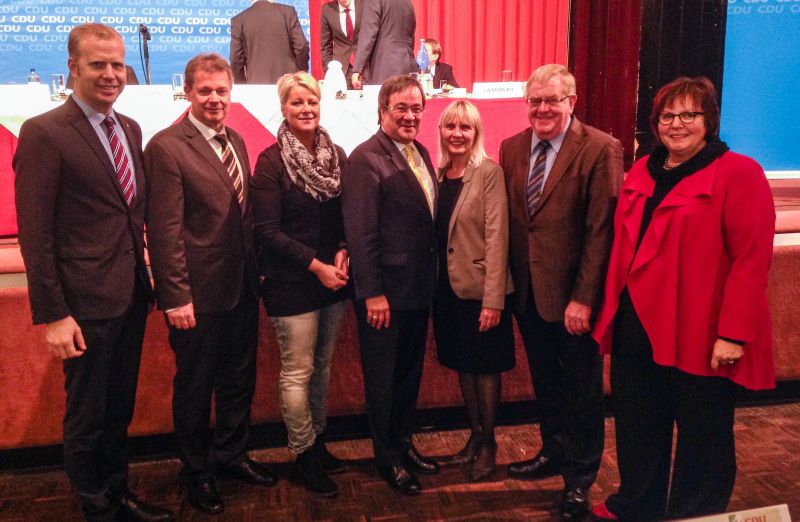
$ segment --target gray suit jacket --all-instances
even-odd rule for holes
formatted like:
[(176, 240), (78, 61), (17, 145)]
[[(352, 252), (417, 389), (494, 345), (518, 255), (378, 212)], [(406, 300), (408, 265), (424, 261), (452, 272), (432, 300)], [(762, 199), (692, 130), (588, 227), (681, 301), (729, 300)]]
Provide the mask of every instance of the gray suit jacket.
[(255, 84), (275, 84), (282, 75), (300, 70), (308, 70), (309, 46), (300, 26), (296, 11), (290, 6), (260, 0), (231, 19), (231, 44), (230, 59), (235, 82)]
[(355, 11), (354, 40), (350, 41), (341, 27), (338, 2), (334, 0), (323, 5), (321, 11), (321, 54), (323, 69), (327, 71), (327, 64), (334, 59), (340, 62), (348, 80), (350, 76), (348, 70), (350, 55), (356, 52), (357, 48), (364, 2), (370, 0), (355, 0)]
[(412, 0), (365, 0), (359, 36), (359, 44), (353, 71), (361, 73), (366, 84), (381, 84), (388, 78), (394, 75), (420, 71), (413, 56), (416, 21)]

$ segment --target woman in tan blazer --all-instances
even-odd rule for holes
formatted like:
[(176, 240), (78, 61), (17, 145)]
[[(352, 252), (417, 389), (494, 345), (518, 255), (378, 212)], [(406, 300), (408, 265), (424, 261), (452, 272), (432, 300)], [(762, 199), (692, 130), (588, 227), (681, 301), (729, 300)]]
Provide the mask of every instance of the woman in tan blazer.
[(470, 477), (474, 482), (487, 477), (494, 471), (496, 447), (494, 435), (495, 415), (500, 396), (501, 374), (515, 366), (514, 343), (511, 316), (506, 305), (506, 297), (513, 290), (507, 264), (508, 248), (508, 223), (507, 202), (503, 172), (497, 164), (487, 157), (483, 144), (483, 128), (477, 108), (470, 102), (459, 100), (447, 107), (440, 118), (439, 207), (436, 224), (440, 266), (433, 316), (438, 357), (441, 364), (459, 372), (459, 380), (471, 427), (471, 435), (465, 447), (450, 462), (470, 465)]

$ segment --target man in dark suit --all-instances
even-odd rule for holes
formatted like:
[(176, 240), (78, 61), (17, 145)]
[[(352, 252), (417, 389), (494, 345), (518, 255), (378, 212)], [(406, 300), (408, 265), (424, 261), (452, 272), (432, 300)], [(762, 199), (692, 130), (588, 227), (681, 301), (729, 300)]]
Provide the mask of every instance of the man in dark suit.
[(342, 178), (342, 210), (355, 287), (355, 302), (368, 413), (376, 462), (380, 473), (392, 487), (405, 494), (418, 494), (422, 487), (411, 472), (438, 473), (438, 465), (417, 452), (411, 442), (410, 420), (415, 409), (422, 371), (429, 314), (435, 283), (436, 262), (434, 220), (437, 197), (435, 173), (427, 151), (416, 139), (425, 105), (421, 84), (409, 76), (393, 76), (383, 84), (379, 93), (379, 129), (375, 135), (357, 147), (350, 157)]
[(235, 81), (239, 83), (260, 84), (275, 84), (283, 74), (308, 70), (309, 46), (301, 27), (294, 7), (275, 3), (270, 0), (255, 0), (251, 6), (231, 19), (231, 29), (230, 60)]
[(341, 63), (349, 89), (353, 89), (352, 80), (352, 66), (354, 62), (357, 48), (364, 0), (334, 0), (323, 5), (321, 9), (321, 53), (323, 70), (327, 71), (329, 61), (336, 60)]
[[(255, 382), (258, 325), (256, 264), (252, 241), (252, 219), (248, 201), (250, 171), (247, 153), (241, 136), (223, 123), (229, 111), (232, 74), (228, 61), (216, 54), (200, 54), (188, 62), (185, 73), (185, 93), (191, 104), (190, 113), (179, 122), (155, 135), (144, 150), (149, 200), (147, 215), (149, 249), (159, 307), (164, 310), (169, 329), (169, 340), (177, 359), (173, 395), (173, 418), (182, 464), (181, 475), (188, 490), (189, 501), (200, 511), (213, 514), (224, 511), (214, 480), (214, 473), (260, 485), (275, 485), (276, 479), (263, 465), (250, 460), (245, 451), (249, 435), (249, 417)], [(216, 428), (211, 441), (209, 429), (212, 392), (215, 398)]]
[(531, 127), (502, 142), (499, 160), (505, 173), (509, 204), (510, 264), (516, 292), (516, 316), (526, 349), (538, 405), (543, 446), (534, 459), (510, 464), (509, 475), (530, 480), (561, 473), (566, 483), (559, 510), (564, 519), (580, 520), (588, 510), (588, 491), (598, 472), (604, 441), (602, 371), (602, 361), (597, 345), (590, 337), (591, 323), (600, 301), (611, 244), (613, 213), (623, 174), (621, 144), (618, 140), (577, 120), (572, 114), (576, 101), (574, 77), (562, 65), (550, 64), (536, 69), (527, 82), (526, 96)]
[(365, 84), (381, 84), (390, 76), (420, 71), (413, 55), (416, 20), (412, 0), (366, 0), (359, 35), (359, 42), (351, 77), (354, 88), (360, 88)]
[(46, 343), (52, 354), (64, 360), (66, 403), (64, 422), (64, 466), (71, 483), (82, 500), (86, 520), (114, 520), (125, 517), (136, 520), (172, 520), (172, 513), (143, 503), (128, 491), (127, 430), (132, 419), (144, 330), (152, 292), (144, 260), (143, 228), (145, 208), (144, 171), (141, 153), (142, 134), (137, 122), (113, 111), (113, 105), (125, 85), (124, 44), (116, 30), (96, 23), (74, 27), (68, 40), (69, 70), (75, 80), (73, 94), (62, 106), (24, 122), (13, 161), (20, 246), (26, 268), (33, 324), (45, 324)]

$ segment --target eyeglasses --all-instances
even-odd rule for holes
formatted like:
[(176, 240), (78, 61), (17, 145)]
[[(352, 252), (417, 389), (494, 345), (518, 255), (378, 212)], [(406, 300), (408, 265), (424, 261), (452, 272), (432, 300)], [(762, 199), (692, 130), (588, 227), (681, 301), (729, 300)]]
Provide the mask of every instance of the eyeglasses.
[(398, 105), (392, 106), (386, 106), (385, 108), (390, 111), (397, 116), (403, 116), (409, 111), (416, 117), (421, 115), (424, 111), (424, 107), (417, 105), (409, 106), (402, 104)]
[(530, 98), (526, 99), (527, 104), (531, 107), (539, 107), (543, 102), (550, 107), (555, 107), (562, 102), (572, 95), (567, 95), (561, 98)]
[(699, 112), (696, 111), (692, 112), (684, 112), (677, 114), (669, 113), (667, 112), (659, 114), (658, 119), (659, 123), (663, 125), (669, 125), (674, 121), (675, 117), (679, 118), (680, 122), (687, 124), (692, 123), (698, 115), (702, 116), (705, 112)]

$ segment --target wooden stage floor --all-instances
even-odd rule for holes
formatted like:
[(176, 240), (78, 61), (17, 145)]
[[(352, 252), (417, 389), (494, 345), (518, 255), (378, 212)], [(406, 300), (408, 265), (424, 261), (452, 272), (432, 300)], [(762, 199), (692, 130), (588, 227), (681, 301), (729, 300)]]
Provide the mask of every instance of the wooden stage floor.
[[(262, 488), (231, 482), (219, 482), (219, 488), (226, 504), (226, 512), (218, 517), (206, 517), (193, 510), (184, 499), (177, 482), (179, 463), (176, 459), (134, 463), (131, 467), (131, 488), (150, 501), (175, 511), (181, 520), (254, 521), (354, 521), (483, 520), (504, 521), (518, 520), (541, 521), (554, 519), (553, 508), (560, 495), (561, 481), (556, 478), (533, 482), (508, 479), (504, 469), (506, 463), (532, 456), (540, 444), (536, 425), (503, 426), (498, 429), (498, 472), (486, 482), (470, 485), (459, 467), (445, 467), (440, 475), (420, 478), (425, 490), (420, 497), (404, 497), (386, 488), (370, 461), (371, 451), (369, 441), (363, 439), (330, 443), (329, 447), (336, 454), (351, 461), (350, 470), (333, 478), (340, 487), (339, 498), (331, 500), (315, 498), (296, 482), (290, 455), (284, 448), (253, 451), (253, 458), (273, 463), (281, 478), (279, 485), (272, 488)], [(787, 502), (792, 515), (800, 518), (800, 402), (782, 405), (741, 408), (737, 410), (736, 436), (739, 471), (729, 510), (739, 510)], [(0, 473), (0, 521), (59, 521), (80, 520), (79, 506), (73, 498), (63, 471)], [(592, 502), (603, 500), (618, 484), (612, 418), (606, 421), (606, 449), (599, 478), (590, 493)], [(456, 452), (466, 440), (467, 432), (462, 430), (425, 433), (415, 437), (416, 444), (424, 453), (442, 456)]]

